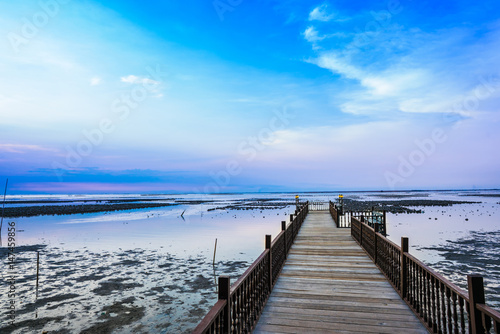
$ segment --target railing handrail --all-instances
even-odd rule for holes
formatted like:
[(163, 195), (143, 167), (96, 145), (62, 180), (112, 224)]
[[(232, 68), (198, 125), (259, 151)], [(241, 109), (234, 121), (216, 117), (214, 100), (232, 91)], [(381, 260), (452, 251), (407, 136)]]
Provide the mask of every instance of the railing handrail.
[(279, 240), (279, 239), (285, 232), (283, 229), (273, 240), (271, 244), (271, 247), (274, 247), (275, 245)]
[(222, 312), (228, 301), (228, 300), (223, 299), (219, 299), (209, 311), (207, 314), (197, 326), (194, 330), (193, 333), (200, 333), (206, 328), (208, 328), (213, 325), (216, 320), (221, 312)]
[[(450, 281), (442, 275), (437, 272), (418, 259), (412, 255), (408, 253), (405, 253), (405, 256), (410, 259), (416, 263), (429, 273), (429, 274), (433, 276), (438, 280), (450, 287), (455, 292), (463, 298), (468, 301), (468, 296), (467, 292)], [(395, 245), (398, 247), (400, 246)]]
[[(480, 311), (488, 316), (496, 319), (500, 319), (500, 312), (485, 304), (476, 304), (476, 306)], [(500, 330), (500, 328), (496, 329), (499, 330)], [(498, 321), (500, 320), (495, 320)]]
[[(219, 290), (219, 299), (194, 330), (192, 334), (211, 333), (219, 333), (246, 332), (251, 331), (263, 308), (263, 305), (269, 296), (274, 284), (273, 277), (279, 275), (279, 271), (273, 274), (273, 253), (273, 249), (277, 248), (278, 242), (282, 242), (284, 254), (281, 258), (277, 258), (279, 262), (277, 264), (279, 270), (283, 267), (286, 256), (309, 210), (309, 202), (305, 202), (302, 206), (298, 206), (295, 215), (290, 214), (290, 222), (287, 226), (283, 221), (282, 230), (270, 243), (270, 236), (266, 236), (266, 248), (260, 255), (240, 277), (230, 286), (225, 287), (228, 291), (228, 295), (223, 300)], [(238, 299), (235, 306), (240, 306), (245, 303), (240, 300), (245, 298), (257, 305), (245, 307), (244, 314), (235, 314), (231, 305), (234, 299)], [(229, 285), (229, 278), (225, 276), (219, 276), (219, 289), (221, 289), (221, 278), (224, 278), (223, 282)], [(249, 291), (245, 288), (247, 284), (257, 290), (261, 291), (264, 295), (256, 295), (259, 291)], [(289, 230), (291, 234), (291, 242), (286, 238)], [(234, 298), (237, 293), (241, 294)], [(237, 330), (232, 327), (238, 326)], [(251, 298), (247, 294), (252, 294)], [(268, 268), (261, 269), (263, 266)], [(259, 278), (254, 279), (255, 275)]]
[(259, 256), (247, 269), (231, 286), (231, 294), (240, 287), (240, 286), (249, 275), (262, 260), (268, 255), (269, 251), (268, 249), (265, 249)]
[[(491, 327), (498, 334), (500, 327), (500, 313), (484, 303), (484, 289), (481, 275), (468, 275), (469, 291), (467, 292), (462, 289), (412, 255), (408, 251), (408, 238), (403, 237), (401, 247), (356, 217), (351, 216), (351, 233), (353, 237), (368, 254), (400, 295), (430, 332), (437, 333), (466, 332), (467, 327), (470, 333), (490, 333)], [(390, 246), (398, 253), (391, 252), (384, 254), (379, 254), (382, 243)], [(384, 268), (380, 259), (381, 255), (386, 260), (392, 256), (385, 264), (389, 263), (392, 268)]]

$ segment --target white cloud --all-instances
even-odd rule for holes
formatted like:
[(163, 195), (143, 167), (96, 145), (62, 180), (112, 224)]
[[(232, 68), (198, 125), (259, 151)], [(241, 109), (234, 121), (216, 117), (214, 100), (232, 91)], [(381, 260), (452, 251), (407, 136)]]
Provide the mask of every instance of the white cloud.
[(324, 39), (326, 37), (322, 37), (318, 35), (318, 31), (313, 26), (309, 26), (304, 32), (303, 35), (305, 39), (309, 42), (316, 42)]
[(334, 37), (343, 38), (344, 38), (348, 35), (342, 32), (337, 32), (330, 34), (319, 35), (319, 33), (315, 27), (314, 26), (310, 26), (306, 28), (306, 29), (302, 34), (304, 38), (305, 39), (313, 45), (313, 49), (319, 49), (318, 42), (319, 42), (325, 39)]
[(365, 75), (362, 70), (357, 67), (353, 65), (346, 59), (338, 54), (339, 53), (332, 52), (328, 53), (324, 53), (315, 60), (310, 61), (320, 67), (327, 69), (333, 72), (344, 76), (350, 79), (356, 79), (361, 80)]
[(27, 152), (25, 151), (36, 151), (53, 152), (57, 152), (56, 150), (49, 148), (43, 147), (38, 145), (16, 144), (0, 144), (0, 151), (2, 152), (15, 153), (23, 154)]
[(96, 86), (100, 84), (101, 84), (102, 80), (102, 79), (98, 77), (93, 77), (95, 78), (91, 78), (90, 83), (91, 86)]
[(336, 16), (332, 13), (328, 14), (328, 7), (327, 3), (317, 7), (312, 10), (309, 15), (309, 21), (321, 21), (326, 22), (331, 20)]
[(149, 78), (144, 77), (140, 77), (133, 75), (128, 75), (130, 76), (121, 77), (121, 81), (126, 83), (135, 84), (153, 85), (157, 85), (161, 83), (160, 82), (153, 80)]
[[(499, 35), (494, 31), (487, 37), (472, 44), (468, 41), (470, 36), (466, 31), (460, 30), (442, 31), (432, 34), (415, 29), (405, 30), (389, 28), (361, 44), (356, 41), (360, 40), (356, 35), (351, 42), (341, 48), (320, 52), (316, 58), (307, 61), (353, 81), (347, 81), (350, 87), (336, 94), (335, 99), (337, 106), (344, 112), (353, 114), (382, 115), (395, 112), (414, 113), (452, 113), (463, 116), (470, 117), (487, 107), (493, 113), (489, 103), (500, 96), (500, 83), (498, 79), (500, 62), (491, 55), (499, 50), (498, 45)], [(313, 49), (318, 50), (322, 39), (316, 38), (313, 44)], [(478, 59), (477, 54), (483, 56)]]

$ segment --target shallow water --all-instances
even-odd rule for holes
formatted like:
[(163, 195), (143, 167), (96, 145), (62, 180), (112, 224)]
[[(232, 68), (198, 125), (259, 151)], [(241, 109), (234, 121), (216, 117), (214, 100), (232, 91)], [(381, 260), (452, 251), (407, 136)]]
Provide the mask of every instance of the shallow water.
[[(157, 198), (169, 199), (180, 205), (170, 207), (114, 212), (7, 219), (3, 222), (16, 221), (16, 298), (4, 298), (10, 286), (7, 281), (7, 260), (5, 249), (1, 252), (2, 282), (0, 286), (1, 304), (7, 306), (13, 299), (17, 308), (14, 327), (5, 327), (8, 307), (0, 308), (1, 333), (30, 333), (44, 330), (59, 333), (97, 332), (102, 333), (189, 333), (207, 312), (216, 300), (216, 276), (224, 274), (237, 279), (263, 250), (265, 234), (276, 235), (280, 230), (282, 220), (287, 220), (296, 207), (281, 205), (285, 201), (293, 204), (295, 194), (235, 194), (207, 196), (191, 195), (141, 196), (146, 199)], [(438, 199), (477, 201), (481, 204), (460, 204), (444, 207), (421, 207), (423, 214), (388, 214), (388, 237), (398, 244), (401, 236), (410, 236), (410, 252), (462, 287), (467, 273), (478, 271), (484, 273), (488, 296), (500, 296), (500, 265), (498, 258), (500, 227), (500, 198), (480, 196), (475, 192), (345, 193), (346, 198), (361, 200)], [(141, 195), (104, 195), (68, 196), (20, 196), (7, 199), (14, 200), (82, 200), (133, 199)], [(336, 199), (338, 194), (330, 193), (300, 194), (301, 200), (327, 201)], [(38, 296), (36, 292), (36, 250), (40, 251), (40, 275)], [(214, 244), (217, 237), (216, 267), (212, 267)], [(500, 306), (498, 299), (489, 297), (494, 306)], [(257, 209), (259, 203), (269, 205)], [(5, 243), (5, 229), (2, 234)]]

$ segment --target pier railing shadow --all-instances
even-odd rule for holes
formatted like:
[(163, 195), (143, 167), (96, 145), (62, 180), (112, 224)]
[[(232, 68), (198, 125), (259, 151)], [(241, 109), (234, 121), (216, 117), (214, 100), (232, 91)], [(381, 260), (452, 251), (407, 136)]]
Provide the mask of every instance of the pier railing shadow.
[(265, 240), (266, 249), (235, 283), (231, 285), (229, 277), (221, 275), (218, 280), (218, 300), (192, 333), (196, 334), (209, 333), (249, 333), (253, 330), (277, 280), (287, 257), (288, 253), (309, 210), (309, 202), (305, 202), (296, 209), (295, 214), (290, 214), (290, 223), (282, 222), (282, 231), (271, 241), (271, 235), (266, 235)]
[(483, 281), (483, 277), (475, 274), (468, 275), (468, 292), (463, 290), (413, 256), (408, 253), (409, 243), (408, 238), (402, 237), (400, 246), (385, 237), (385, 215), (382, 223), (378, 220), (365, 217), (370, 212), (362, 213), (347, 212), (341, 215), (335, 204), (330, 201), (329, 210), (338, 228), (351, 228), (351, 235), (367, 253), (399, 294), (424, 324), (431, 333), (500, 333), (500, 312), (486, 305)]

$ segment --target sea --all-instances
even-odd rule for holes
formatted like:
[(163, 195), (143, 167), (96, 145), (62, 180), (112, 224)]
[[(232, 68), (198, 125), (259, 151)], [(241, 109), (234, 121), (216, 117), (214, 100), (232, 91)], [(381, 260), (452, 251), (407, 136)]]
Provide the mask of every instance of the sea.
[[(264, 250), (265, 234), (276, 235), (281, 231), (281, 221), (288, 221), (295, 208), (295, 196), (301, 201), (337, 202), (340, 192), (310, 193), (178, 194), (20, 195), (7, 196), (5, 208), (48, 205), (79, 205), (118, 203), (170, 203), (170, 206), (119, 211), (4, 218), (1, 231), (2, 243), (0, 250), (0, 333), (10, 333), (190, 333), (217, 300), (217, 276), (229, 275), (234, 282)], [(398, 244), (404, 235), (410, 239), (410, 253), (460, 287), (466, 288), (468, 274), (478, 273), (484, 276), (487, 303), (500, 310), (500, 190), (454, 190), (449, 191), (361, 192), (342, 192), (344, 198), (359, 201), (411, 201), (410, 213), (387, 213), (387, 237)], [(444, 206), (443, 201), (469, 202)], [(428, 205), (434, 201), (440, 205)]]

